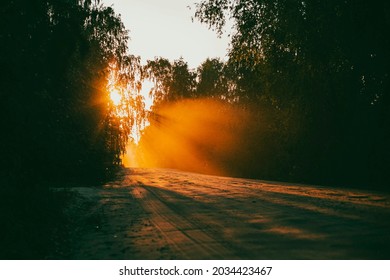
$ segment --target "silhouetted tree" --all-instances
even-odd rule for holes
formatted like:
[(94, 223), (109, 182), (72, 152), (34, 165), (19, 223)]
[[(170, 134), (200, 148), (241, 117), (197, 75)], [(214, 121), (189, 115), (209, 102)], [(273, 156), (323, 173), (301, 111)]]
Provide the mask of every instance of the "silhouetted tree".
[(196, 91), (195, 95), (198, 97), (213, 97), (221, 99), (227, 99), (229, 96), (229, 82), (225, 64), (218, 57), (213, 59), (206, 59), (197, 69), (197, 80)]
[(3, 70), (1, 94), (0, 125), (4, 133), (1, 139), (1, 177), (19, 184), (28, 181), (33, 184), (42, 180), (86, 176), (96, 177), (103, 173), (106, 168), (118, 163), (120, 154), (124, 152), (127, 136), (133, 123), (132, 115), (128, 114), (120, 119), (115, 114), (114, 107), (110, 105), (109, 94), (107, 86), (112, 73), (116, 73), (116, 82), (136, 90), (139, 86), (136, 81), (139, 69), (139, 59), (126, 55), (128, 35), (120, 19), (110, 7), (104, 7), (99, 1), (41, 0), (2, 1), (0, 21), (1, 51), (0, 65)]
[(172, 67), (172, 80), (171, 84), (170, 91), (167, 97), (169, 101), (171, 101), (183, 98), (188, 98), (192, 97), (195, 87), (195, 80), (196, 74), (188, 68), (188, 63), (183, 60), (183, 58), (174, 61)]
[[(326, 1), (312, 0), (308, 1), (232, 0), (210, 0), (197, 3), (196, 17), (221, 33), (227, 17), (231, 17), (235, 22), (228, 63), (236, 76), (236, 93), (241, 102), (257, 104), (260, 111), (265, 107), (271, 110), (276, 119), (273, 125), (276, 133), (273, 138), (276, 143), (280, 142), (280, 148), (271, 164), (285, 173), (291, 174), (291, 178), (326, 183), (346, 183), (378, 185), (384, 185), (390, 181), (386, 171), (390, 165), (388, 144), (390, 132), (389, 105), (389, 54), (390, 40), (386, 33), (389, 28), (390, 6), (387, 1)], [(263, 167), (256, 164), (260, 174)]]
[(193, 94), (195, 86), (195, 79), (196, 75), (188, 68), (188, 64), (181, 58), (172, 63), (168, 60), (160, 57), (152, 61), (148, 59), (147, 63), (144, 67), (144, 78), (150, 79), (154, 83), (154, 87), (151, 89), (150, 94), (153, 98), (156, 105), (163, 102), (170, 102), (185, 98), (190, 98)]
[(150, 79), (154, 83), (154, 87), (151, 90), (149, 94), (153, 99), (155, 104), (162, 102), (169, 91), (172, 78), (172, 66), (169, 60), (164, 58), (155, 58), (155, 60), (148, 60), (147, 63), (144, 67), (144, 78)]

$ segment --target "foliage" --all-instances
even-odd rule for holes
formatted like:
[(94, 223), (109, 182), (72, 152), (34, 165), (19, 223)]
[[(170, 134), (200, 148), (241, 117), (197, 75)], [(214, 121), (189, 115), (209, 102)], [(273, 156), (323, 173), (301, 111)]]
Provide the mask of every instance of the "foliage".
[[(191, 96), (224, 100), (250, 112), (251, 119), (232, 129), (241, 133), (240, 150), (228, 155), (216, 155), (215, 160), (229, 169), (230, 174), (278, 180), (290, 180), (328, 184), (349, 184), (367, 186), (384, 186), (390, 182), (387, 171), (390, 166), (390, 150), (388, 146), (390, 139), (389, 89), (390, 41), (386, 33), (390, 26), (390, 6), (387, 1), (379, 0), (368, 3), (364, 1), (328, 1), (310, 0), (306, 1), (264, 0), (204, 0), (196, 5), (196, 18), (221, 34), (228, 17), (234, 21), (228, 63), (223, 63), (217, 59), (208, 59), (198, 68), (195, 89)], [(162, 92), (169, 92), (174, 79), (169, 69), (166, 86)]]
[(231, 79), (229, 79), (229, 75), (226, 64), (217, 58), (209, 59), (208, 57), (197, 69), (197, 75), (198, 81), (196, 87), (196, 97), (213, 97), (219, 99), (225, 100), (229, 99), (231, 93), (233, 89), (230, 87), (231, 83)]
[(227, 17), (233, 18), (235, 24), (229, 54), (229, 63), (237, 77), (237, 93), (241, 100), (271, 108), (279, 118), (273, 141), (281, 143), (273, 161), (275, 168), (280, 170), (287, 160), (292, 178), (327, 183), (355, 183), (374, 185), (383, 185), (389, 182), (386, 171), (390, 165), (388, 144), (390, 132), (389, 101), (389, 52), (390, 42), (386, 32), (389, 28), (390, 6), (387, 1), (335, 1), (235, 0), (210, 0), (197, 3), (196, 18), (221, 32)]
[[(0, 126), (2, 131), (0, 141), (0, 222), (2, 226), (0, 233), (0, 259), (29, 259), (66, 258), (70, 240), (69, 231), (75, 218), (65, 211), (76, 200), (74, 193), (53, 188), (95, 183), (103, 179), (120, 164), (120, 155), (124, 152), (132, 126), (140, 120), (134, 116), (142, 116), (142, 100), (139, 96), (141, 68), (139, 58), (127, 54), (128, 34), (119, 16), (115, 14), (112, 8), (103, 6), (98, 0), (9, 0), (0, 2), (0, 65), (2, 70), (0, 96)], [(108, 95), (114, 86), (122, 90), (123, 97), (120, 106), (115, 106)]]
[(96, 177), (104, 173), (105, 169), (119, 162), (120, 154), (124, 152), (125, 146), (132, 123), (132, 114), (124, 115), (126, 121), (115, 116), (114, 108), (110, 104), (108, 88), (109, 80), (114, 71), (116, 78), (115, 82), (137, 90), (136, 74), (139, 69), (139, 59), (126, 55), (127, 49), (128, 35), (119, 16), (115, 15), (113, 8), (101, 6), (100, 1), (40, 0), (15, 0), (1, 2), (0, 33), (2, 39), (0, 64), (5, 73), (2, 77), (0, 123), (3, 133), (1, 139), (1, 177), (18, 184), (29, 181), (37, 182), (42, 180), (59, 179), (74, 177)]
[(155, 86), (151, 89), (150, 94), (153, 98), (156, 106), (164, 102), (170, 102), (185, 98), (189, 98), (193, 95), (195, 84), (195, 74), (188, 68), (188, 64), (181, 58), (172, 63), (167, 59), (159, 57), (154, 60), (148, 60), (146, 65), (144, 67), (144, 78), (151, 80)]

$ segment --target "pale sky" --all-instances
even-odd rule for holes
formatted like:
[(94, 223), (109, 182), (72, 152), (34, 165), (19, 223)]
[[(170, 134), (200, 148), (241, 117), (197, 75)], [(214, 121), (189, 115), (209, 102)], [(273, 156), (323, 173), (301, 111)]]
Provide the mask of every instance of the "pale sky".
[[(129, 53), (141, 56), (142, 63), (159, 55), (172, 61), (181, 57), (188, 63), (190, 68), (195, 68), (208, 58), (219, 57), (225, 60), (228, 46), (229, 39), (226, 34), (219, 38), (216, 33), (200, 23), (195, 19), (193, 23), (191, 19), (195, 12), (194, 4), (197, 0), (105, 0), (102, 2), (109, 6), (113, 5), (114, 10), (117, 14), (121, 14), (122, 21), (130, 32)], [(191, 5), (191, 10), (187, 7)]]

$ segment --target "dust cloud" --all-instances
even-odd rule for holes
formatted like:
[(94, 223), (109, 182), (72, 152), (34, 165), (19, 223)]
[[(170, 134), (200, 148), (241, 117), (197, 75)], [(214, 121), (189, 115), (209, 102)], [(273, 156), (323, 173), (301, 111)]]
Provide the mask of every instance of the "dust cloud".
[(125, 166), (132, 167), (164, 167), (217, 175), (232, 175), (232, 166), (236, 167), (250, 151), (245, 150), (243, 142), (245, 142), (251, 127), (253, 127), (250, 110), (221, 101), (205, 99), (191, 99), (179, 101), (162, 106), (150, 117), (150, 126), (144, 128), (139, 144), (129, 143), (127, 153), (123, 159)]

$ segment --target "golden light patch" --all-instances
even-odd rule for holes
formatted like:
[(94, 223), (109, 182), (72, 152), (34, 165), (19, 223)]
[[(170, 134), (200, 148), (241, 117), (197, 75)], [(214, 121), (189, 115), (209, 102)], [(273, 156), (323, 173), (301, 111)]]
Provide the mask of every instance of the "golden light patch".
[(119, 91), (120, 90), (114, 89), (110, 91), (110, 98), (114, 105), (117, 106), (121, 103), (122, 97)]

